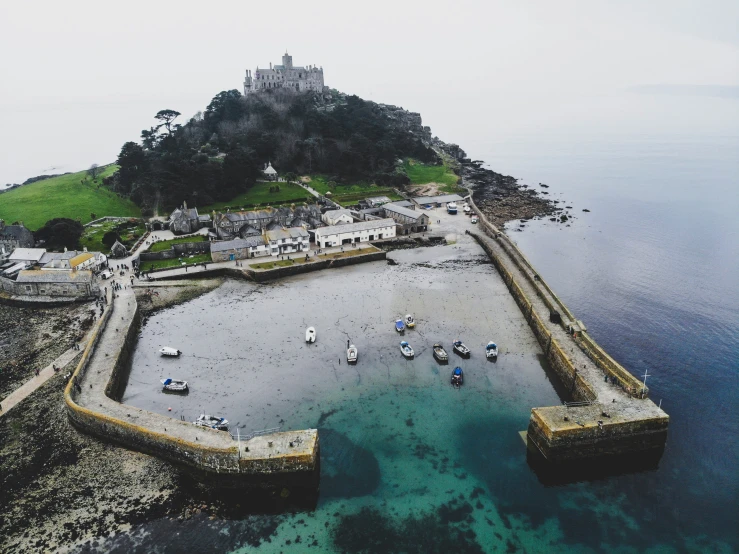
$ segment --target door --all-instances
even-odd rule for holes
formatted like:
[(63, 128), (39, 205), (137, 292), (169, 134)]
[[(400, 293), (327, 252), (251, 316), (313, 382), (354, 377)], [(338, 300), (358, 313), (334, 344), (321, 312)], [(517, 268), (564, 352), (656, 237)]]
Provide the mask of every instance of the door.
[(235, 259), (235, 254), (230, 254), (229, 256), (229, 260), (232, 261), (236, 260)]

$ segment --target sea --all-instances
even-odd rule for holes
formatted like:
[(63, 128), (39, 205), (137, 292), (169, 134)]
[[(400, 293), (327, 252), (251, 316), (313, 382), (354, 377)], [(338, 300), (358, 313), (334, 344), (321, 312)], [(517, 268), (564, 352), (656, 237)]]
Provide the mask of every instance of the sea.
[[(124, 533), (77, 548), (78, 552), (620, 552), (738, 552), (739, 431), (739, 135), (545, 134), (539, 132), (480, 138), (464, 145), (472, 157), (546, 194), (570, 215), (566, 223), (542, 219), (507, 224), (506, 232), (606, 351), (649, 385), (651, 398), (671, 416), (667, 446), (657, 464), (649, 467), (608, 467), (555, 479), (544, 477), (528, 459), (519, 431), (525, 430), (531, 406), (554, 404), (564, 399), (524, 325), (516, 322), (516, 307), (485, 260), (467, 243), (397, 253), (398, 265), (337, 270), (335, 287), (306, 276), (268, 287), (232, 282), (200, 298), (153, 315), (144, 324), (124, 401), (163, 411), (150, 383), (165, 371), (149, 353), (174, 330), (203, 358), (192, 375), (196, 382), (223, 368), (225, 379), (241, 371), (248, 381), (221, 385), (174, 410), (221, 409), (231, 411), (246, 430), (273, 425), (319, 427), (322, 439), (322, 485), (316, 506), (283, 513), (258, 513), (224, 521), (199, 515), (184, 521), (169, 518), (141, 523)], [(493, 365), (472, 357), (461, 391), (448, 387), (446, 369), (429, 359), (428, 344), (463, 333), (478, 349), (493, 332), (500, 336), (501, 358)], [(299, 336), (283, 346), (273, 335), (288, 323), (302, 330), (312, 316), (319, 321), (319, 341), (360, 343), (360, 364), (351, 369), (318, 348), (301, 357)], [(391, 330), (392, 316), (407, 307), (415, 311), (419, 324), (409, 340), (422, 347), (412, 363), (401, 359)], [(242, 356), (213, 354), (241, 335), (254, 351)], [(281, 369), (270, 381), (270, 365)], [(186, 322), (200, 320), (203, 332)], [(254, 369), (255, 356), (267, 361)]]

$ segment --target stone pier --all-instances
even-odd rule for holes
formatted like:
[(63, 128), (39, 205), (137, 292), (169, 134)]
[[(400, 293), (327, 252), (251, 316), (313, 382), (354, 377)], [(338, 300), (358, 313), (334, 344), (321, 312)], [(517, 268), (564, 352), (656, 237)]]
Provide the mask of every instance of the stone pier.
[(666, 443), (669, 416), (648, 398), (649, 389), (611, 357), (588, 335), (583, 323), (576, 318), (550, 288), (512, 241), (489, 221), (474, 207), (480, 218), (480, 228), (485, 234), (471, 233), (490, 257), (530, 325), (552, 368), (568, 391), (573, 401), (561, 406), (532, 408), (527, 434), (527, 444), (541, 453), (547, 460), (555, 462), (608, 456), (661, 451)]

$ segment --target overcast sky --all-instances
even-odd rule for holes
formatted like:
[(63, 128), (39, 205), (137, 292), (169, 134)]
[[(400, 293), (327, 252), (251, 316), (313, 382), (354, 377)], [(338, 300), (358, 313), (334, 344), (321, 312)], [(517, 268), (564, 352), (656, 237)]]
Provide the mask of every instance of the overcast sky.
[[(520, 133), (635, 132), (672, 133), (736, 133), (739, 126), (739, 4), (736, 0), (580, 1), (394, 2), (164, 2), (156, 1), (98, 2), (69, 1), (5, 2), (0, 5), (0, 121), (0, 183), (17, 182), (51, 168), (68, 171), (113, 161), (125, 140), (136, 140), (158, 110), (171, 107), (190, 117), (222, 89), (241, 89), (245, 70), (278, 62), (287, 48), (296, 65), (323, 65), (327, 86), (419, 112), (436, 135), (469, 149), (488, 136)], [(686, 103), (685, 97), (703, 97), (701, 103)]]

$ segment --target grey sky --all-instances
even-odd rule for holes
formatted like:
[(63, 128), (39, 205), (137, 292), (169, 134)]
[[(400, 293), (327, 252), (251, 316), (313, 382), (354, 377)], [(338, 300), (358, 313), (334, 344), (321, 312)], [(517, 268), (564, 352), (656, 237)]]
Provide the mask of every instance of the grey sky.
[(421, 113), (437, 135), (466, 147), (492, 133), (547, 132), (605, 130), (616, 132), (655, 132), (736, 131), (739, 118), (737, 97), (713, 97), (696, 110), (687, 110), (682, 95), (640, 95), (631, 88), (646, 85), (684, 85), (739, 86), (739, 3), (735, 1), (521, 2), (288, 2), (148, 2), (4, 2), (0, 7), (0, 115), (4, 125), (0, 140), (0, 183), (15, 182), (54, 166), (67, 171), (114, 160), (124, 140), (137, 140), (141, 130), (151, 125), (155, 111), (171, 107), (190, 117), (222, 89), (242, 88), (244, 70), (279, 62), (287, 48), (298, 65), (323, 65), (328, 86), (377, 101), (396, 104)]

